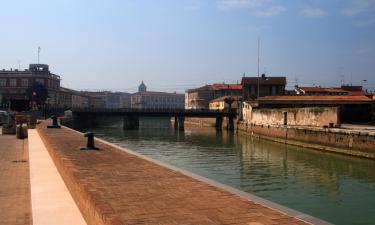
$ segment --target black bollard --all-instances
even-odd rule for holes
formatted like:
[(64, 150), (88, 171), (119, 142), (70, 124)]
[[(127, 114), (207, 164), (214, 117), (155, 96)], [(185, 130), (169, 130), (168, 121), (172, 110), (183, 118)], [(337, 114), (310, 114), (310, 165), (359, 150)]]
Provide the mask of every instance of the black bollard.
[(52, 125), (48, 125), (47, 128), (61, 128), (58, 124), (57, 118), (58, 120), (57, 116), (53, 115), (51, 117), (52, 121)]
[(86, 147), (83, 147), (79, 149), (81, 150), (99, 150), (99, 148), (95, 147), (94, 138), (94, 133), (92, 132), (86, 132), (84, 135), (84, 137), (87, 137), (87, 143)]

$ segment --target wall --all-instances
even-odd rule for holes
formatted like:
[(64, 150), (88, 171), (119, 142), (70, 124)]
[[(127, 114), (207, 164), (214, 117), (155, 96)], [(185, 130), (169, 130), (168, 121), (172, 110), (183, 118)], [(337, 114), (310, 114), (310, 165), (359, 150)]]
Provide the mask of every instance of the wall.
[(339, 111), (337, 107), (308, 107), (304, 108), (293, 108), (271, 109), (253, 109), (250, 120), (248, 117), (251, 114), (247, 113), (245, 121), (250, 121), (251, 124), (258, 125), (284, 125), (284, 121), (285, 111), (287, 114), (287, 125), (294, 126), (311, 126), (318, 127), (329, 126), (329, 124), (338, 125), (339, 123)]
[(238, 131), (242, 131), (248, 134), (253, 135), (283, 143), (296, 145), (315, 149), (350, 155), (375, 159), (375, 132), (363, 132), (346, 130), (334, 128), (302, 128), (279, 126), (274, 126), (252, 125), (241, 123), (237, 125)]

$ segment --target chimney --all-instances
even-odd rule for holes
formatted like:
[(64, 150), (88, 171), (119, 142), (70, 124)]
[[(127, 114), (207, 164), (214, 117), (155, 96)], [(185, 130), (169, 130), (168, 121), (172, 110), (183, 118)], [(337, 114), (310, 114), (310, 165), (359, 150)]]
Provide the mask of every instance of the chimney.
[(265, 73), (264, 73), (261, 75), (262, 79), (265, 79), (266, 77)]

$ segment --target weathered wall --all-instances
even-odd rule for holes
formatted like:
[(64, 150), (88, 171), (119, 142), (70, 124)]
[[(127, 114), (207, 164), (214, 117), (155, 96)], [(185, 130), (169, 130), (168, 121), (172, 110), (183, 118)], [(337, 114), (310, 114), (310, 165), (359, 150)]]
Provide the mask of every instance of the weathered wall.
[(337, 107), (307, 107), (305, 108), (292, 108), (270, 109), (253, 109), (250, 120), (248, 118), (244, 121), (250, 121), (250, 123), (256, 125), (284, 125), (284, 113), (287, 112), (287, 125), (292, 126), (309, 126), (320, 127), (327, 126), (331, 123), (335, 125), (339, 124), (339, 112)]
[(311, 147), (317, 149), (335, 152), (338, 153), (370, 158), (375, 158), (375, 132), (371, 132), (345, 131), (341, 129), (331, 128), (302, 128), (279, 126), (250, 125), (241, 122), (238, 126), (238, 131), (243, 131), (251, 135), (260, 136), (264, 138), (290, 144), (295, 144), (306, 147)]

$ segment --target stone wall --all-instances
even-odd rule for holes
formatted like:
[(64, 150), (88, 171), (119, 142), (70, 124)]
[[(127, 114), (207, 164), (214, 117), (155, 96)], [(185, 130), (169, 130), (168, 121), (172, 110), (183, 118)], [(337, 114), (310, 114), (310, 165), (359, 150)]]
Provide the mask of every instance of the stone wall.
[(346, 130), (334, 128), (306, 128), (286, 126), (276, 126), (252, 125), (241, 123), (238, 126), (238, 130), (254, 136), (258, 136), (267, 139), (273, 140), (279, 142), (317, 149), (350, 155), (375, 159), (375, 132), (362, 132)]
[[(286, 122), (288, 126), (307, 126), (318, 127), (329, 126), (330, 124), (335, 126), (339, 124), (339, 111), (337, 107), (307, 107), (305, 108), (292, 108), (270, 109), (258, 109), (254, 108), (251, 114), (251, 119), (245, 119), (245, 121), (250, 121), (251, 124), (258, 125), (270, 125), (274, 126), (279, 125), (284, 125), (284, 122)], [(285, 121), (285, 116), (287, 117), (287, 120)]]

